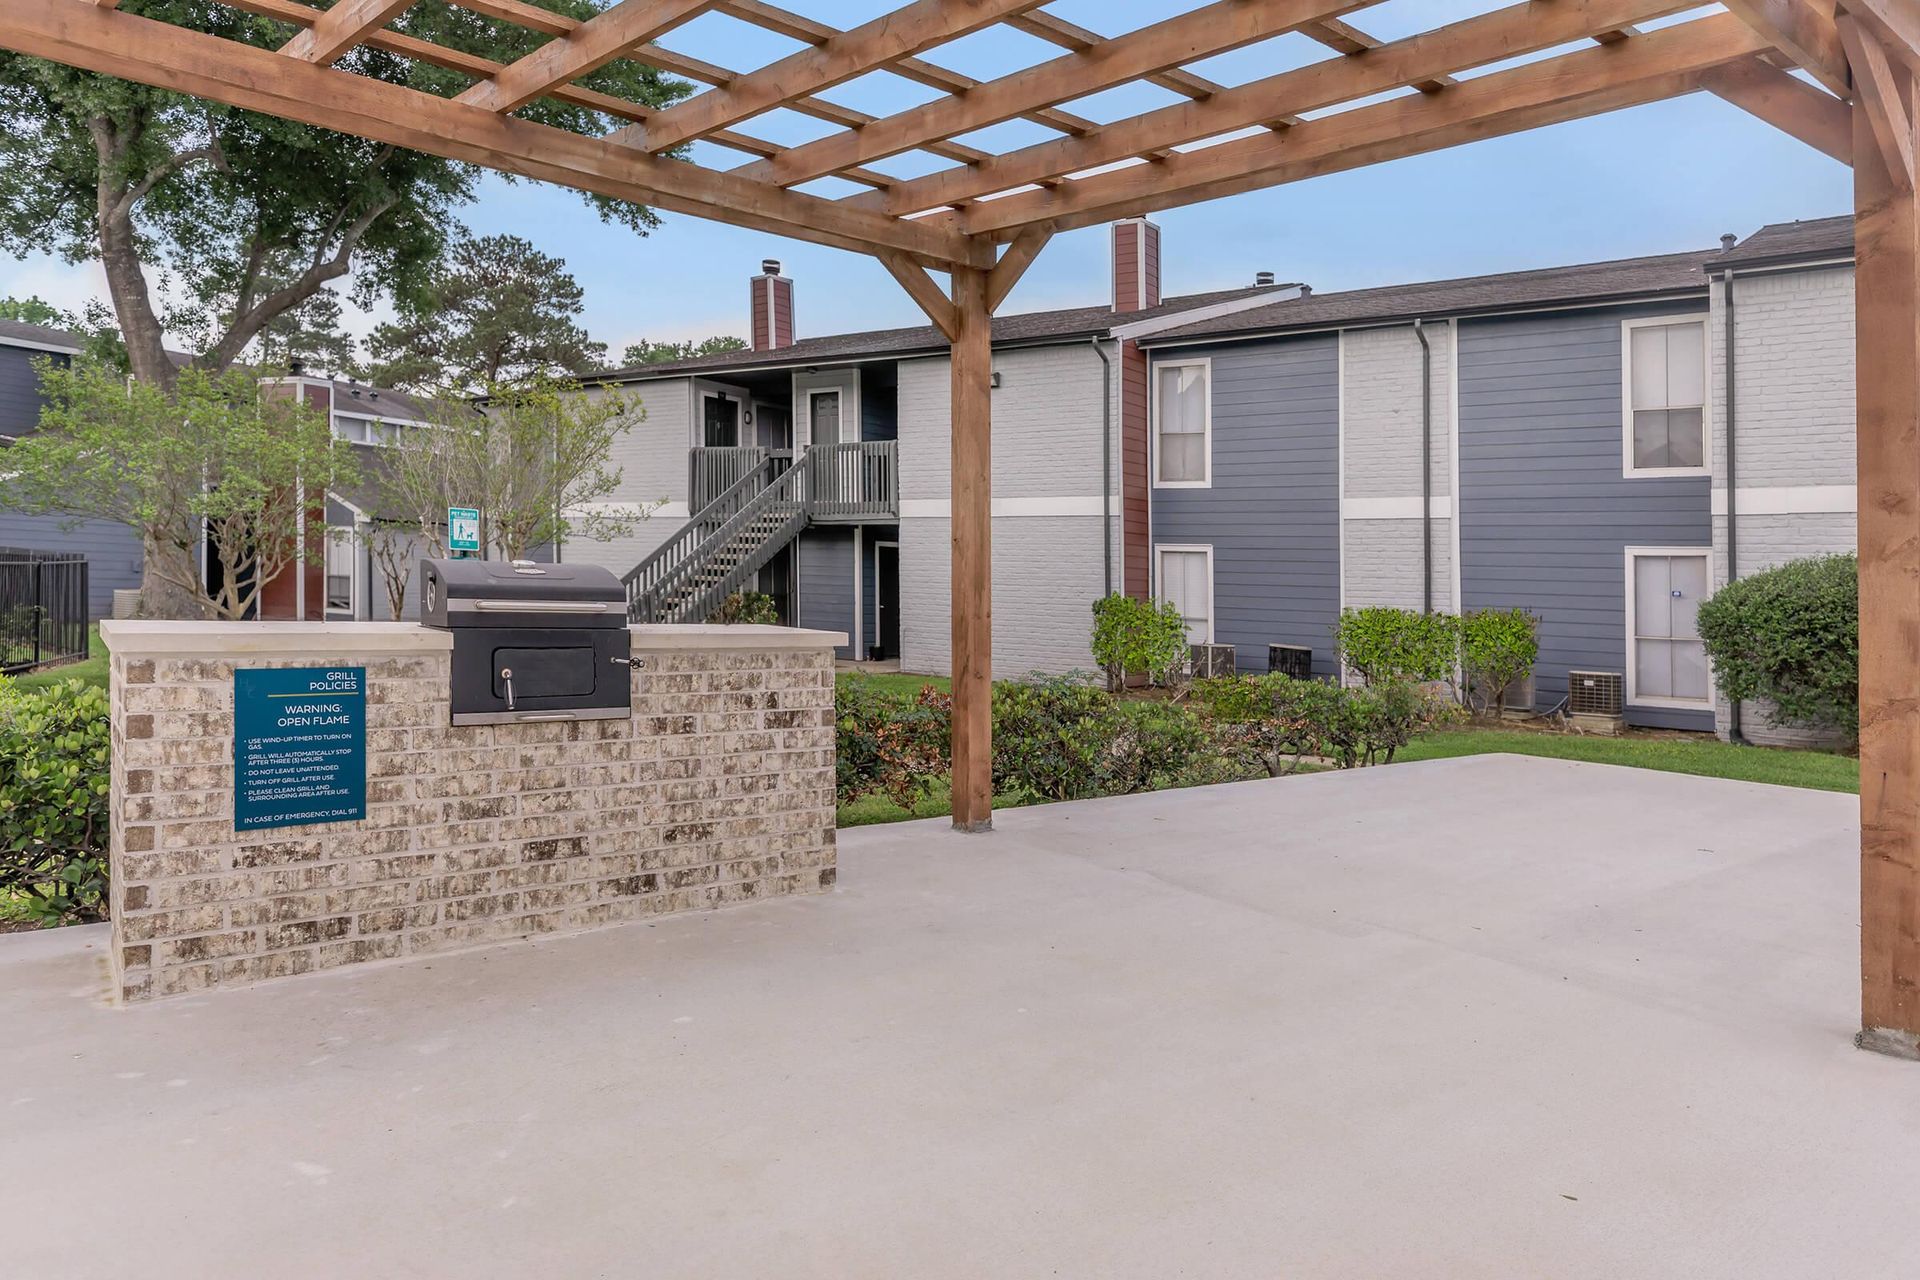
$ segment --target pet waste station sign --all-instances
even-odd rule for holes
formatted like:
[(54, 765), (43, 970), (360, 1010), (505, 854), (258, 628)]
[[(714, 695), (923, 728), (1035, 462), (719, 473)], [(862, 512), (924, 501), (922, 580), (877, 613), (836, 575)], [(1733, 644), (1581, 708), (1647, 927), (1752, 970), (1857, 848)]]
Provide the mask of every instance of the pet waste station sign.
[(234, 828), (244, 830), (359, 820), (366, 816), (366, 684), (364, 667), (239, 669), (234, 672), (235, 746)]
[(451, 553), (476, 552), (480, 550), (480, 511), (476, 508), (448, 507), (448, 548)]

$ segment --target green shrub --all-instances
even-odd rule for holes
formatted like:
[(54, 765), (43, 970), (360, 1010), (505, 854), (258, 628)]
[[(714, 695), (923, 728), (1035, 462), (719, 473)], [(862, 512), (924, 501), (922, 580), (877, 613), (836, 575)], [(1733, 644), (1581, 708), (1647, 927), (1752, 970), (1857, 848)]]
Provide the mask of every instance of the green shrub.
[(107, 694), (102, 690), (75, 680), (24, 691), (0, 679), (0, 909), (48, 924), (105, 919), (108, 911), (108, 817), (110, 738)]
[(709, 623), (730, 624), (779, 625), (780, 621), (777, 603), (772, 596), (759, 592), (746, 591), (730, 594), (708, 618)]
[(1068, 676), (996, 683), (993, 692), (993, 774), (995, 791), (1042, 800), (1065, 800), (1100, 794), (1100, 763), (1106, 747), (1107, 720), (1115, 701), (1110, 694), (1078, 677)]
[(1100, 794), (1122, 794), (1157, 789), (1172, 785), (1209, 752), (1209, 740), (1200, 716), (1184, 705), (1160, 701), (1120, 701), (1096, 723), (1106, 745), (1096, 763), (1096, 785)]
[(1322, 742), (1335, 707), (1348, 692), (1327, 682), (1295, 680), (1279, 673), (1258, 676), (1238, 675), (1197, 682), (1194, 695), (1208, 713), (1214, 750), (1245, 775), (1277, 777), (1298, 771), (1305, 756), (1322, 754)]
[(1109, 690), (1118, 690), (1128, 675), (1144, 674), (1151, 684), (1169, 684), (1188, 668), (1190, 652), (1184, 623), (1177, 607), (1170, 602), (1153, 602), (1114, 593), (1094, 603), (1094, 620), (1091, 644), (1093, 658), (1106, 675)]
[(1728, 584), (1699, 607), (1698, 626), (1720, 690), (1730, 700), (1765, 699), (1774, 705), (1773, 717), (1780, 723), (1838, 730), (1857, 739), (1859, 668), (1858, 615), (1858, 568), (1856, 555), (1844, 554), (1797, 560)]
[(1478, 713), (1504, 713), (1508, 688), (1528, 675), (1538, 655), (1537, 618), (1521, 608), (1505, 610), (1486, 609), (1467, 612), (1461, 620), (1461, 652), (1469, 702)]
[(836, 679), (835, 712), (837, 733), (836, 798), (843, 805), (877, 792), (910, 809), (947, 775), (950, 753), (952, 704), (950, 695), (929, 684), (910, 697), (889, 691), (868, 676), (850, 675)]
[(1369, 685), (1393, 681), (1433, 682), (1451, 680), (1459, 654), (1460, 620), (1453, 615), (1376, 606), (1344, 609), (1335, 627), (1335, 646), (1345, 666), (1361, 675)]
[(1294, 680), (1280, 674), (1237, 676), (1196, 683), (1195, 697), (1208, 710), (1213, 744), (1218, 753), (1248, 772), (1260, 771), (1273, 778), (1296, 772), (1308, 756), (1325, 757), (1342, 769), (1390, 762), (1402, 745), (1457, 713), (1450, 700), (1405, 680), (1358, 688), (1345, 688), (1329, 682)]

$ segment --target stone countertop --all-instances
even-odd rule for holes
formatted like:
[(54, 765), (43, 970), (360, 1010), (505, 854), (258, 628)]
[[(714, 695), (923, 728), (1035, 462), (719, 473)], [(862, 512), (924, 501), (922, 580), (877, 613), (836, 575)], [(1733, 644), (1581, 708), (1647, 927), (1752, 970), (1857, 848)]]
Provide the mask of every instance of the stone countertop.
[[(454, 632), (410, 622), (172, 621), (137, 619), (102, 621), (101, 636), (110, 651), (121, 656), (258, 656), (427, 653), (451, 650)], [(844, 632), (757, 625), (686, 624), (630, 626), (634, 651), (740, 650), (745, 649), (828, 649), (848, 643)]]

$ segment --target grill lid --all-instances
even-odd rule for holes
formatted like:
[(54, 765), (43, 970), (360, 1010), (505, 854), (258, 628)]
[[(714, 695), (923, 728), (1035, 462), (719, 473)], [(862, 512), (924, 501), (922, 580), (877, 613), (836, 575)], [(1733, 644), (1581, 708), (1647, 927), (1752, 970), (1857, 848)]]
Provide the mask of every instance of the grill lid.
[(498, 625), (533, 619), (548, 627), (625, 625), (626, 589), (619, 579), (604, 567), (584, 564), (539, 564), (527, 561), (425, 559), (420, 562), (420, 620), (425, 625), (443, 627)]

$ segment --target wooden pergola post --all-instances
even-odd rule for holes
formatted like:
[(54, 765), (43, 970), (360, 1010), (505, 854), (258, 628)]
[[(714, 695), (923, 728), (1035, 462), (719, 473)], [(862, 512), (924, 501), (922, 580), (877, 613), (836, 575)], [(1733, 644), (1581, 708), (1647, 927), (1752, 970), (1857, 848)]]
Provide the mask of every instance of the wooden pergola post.
[(991, 314), (988, 272), (962, 268), (952, 273), (950, 290), (955, 319), (951, 346), (950, 445), (952, 764), (952, 822), (957, 831), (976, 832), (991, 828), (992, 785), (991, 672), (992, 627), (991, 486)]
[(1860, 610), (1862, 1047), (1920, 1059), (1920, 206), (1909, 171), (1902, 171), (1888, 125), (1903, 119), (1911, 155), (1914, 85), (1911, 75), (1900, 75), (1894, 101), (1855, 108), (1858, 530)]

